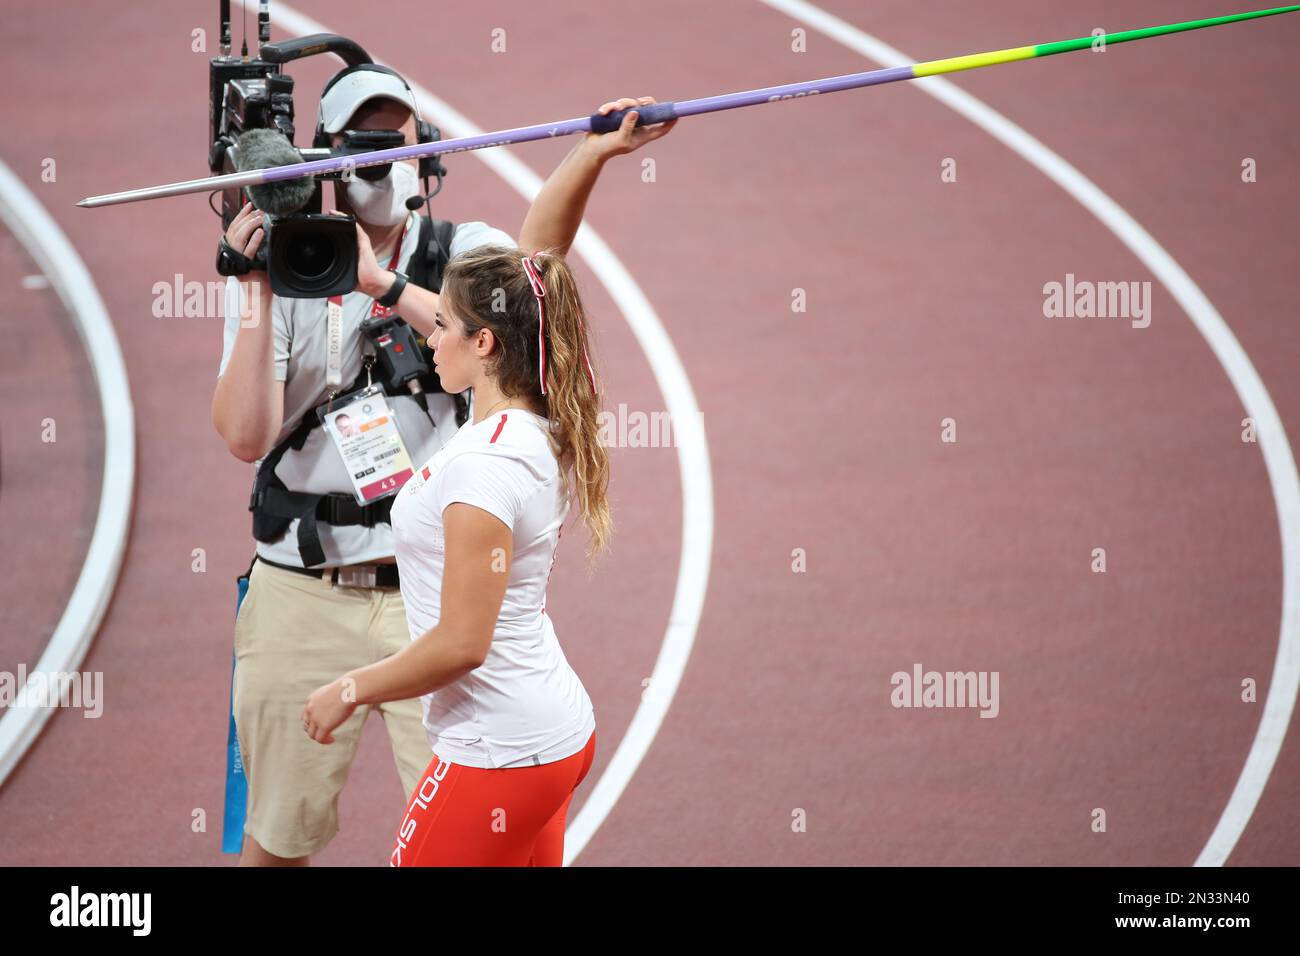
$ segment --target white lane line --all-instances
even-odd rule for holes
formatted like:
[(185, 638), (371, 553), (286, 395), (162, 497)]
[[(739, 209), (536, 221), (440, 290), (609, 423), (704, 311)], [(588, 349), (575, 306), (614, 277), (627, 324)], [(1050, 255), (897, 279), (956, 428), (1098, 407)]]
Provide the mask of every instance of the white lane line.
[[(80, 667), (105, 614), (123, 562), (133, 503), (135, 450), (134, 414), (123, 358), (111, 321), (89, 271), (55, 221), (1, 159), (0, 162), (0, 218), (28, 251), (53, 286), (76, 325), (94, 373), (104, 420), (104, 464), (97, 518), (84, 563), (70, 599), (34, 671), (41, 673), (40, 687), (47, 685), (50, 675), (75, 672)], [(33, 673), (13, 704), (0, 719), (0, 786), (32, 745), (52, 713)]]
[[(564, 864), (570, 865), (612, 810), (653, 741), (672, 702), (692, 650), (706, 594), (713, 538), (713, 498), (710, 459), (700, 409), (682, 362), (655, 311), (627, 269), (594, 229), (584, 222), (572, 246), (590, 266), (624, 316), (648, 360), (664, 398), (676, 441), (682, 492), (682, 549), (670, 618), (651, 678), (626, 732), (581, 809), (566, 830)], [(412, 79), (412, 75), (391, 64), (410, 82), (423, 116), (434, 121), (448, 138), (476, 135), (486, 132)], [(544, 182), (503, 146), (468, 153), (489, 166), (530, 203)], [(293, 35), (330, 32), (326, 27), (283, 3), (277, 3), (273, 23)], [(242, 0), (250, 8), (257, 6), (250, 0)]]
[[(1131, 215), (1069, 163), (1015, 123), (943, 77), (926, 77), (905, 83), (932, 96), (989, 133), (1053, 180), (1105, 225), (1148, 267), (1185, 311), (1219, 360), (1246, 411), (1257, 423), (1257, 435), (1271, 485), (1281, 533), (1283, 600), (1277, 655), (1263, 714), (1245, 764), (1224, 812), (1196, 861), (1196, 866), (1223, 866), (1251, 818), (1281, 749), (1300, 687), (1300, 479), (1285, 429), (1265, 385), (1223, 318), (1187, 273)], [(805, 0), (759, 0), (885, 67), (905, 66), (919, 61)]]

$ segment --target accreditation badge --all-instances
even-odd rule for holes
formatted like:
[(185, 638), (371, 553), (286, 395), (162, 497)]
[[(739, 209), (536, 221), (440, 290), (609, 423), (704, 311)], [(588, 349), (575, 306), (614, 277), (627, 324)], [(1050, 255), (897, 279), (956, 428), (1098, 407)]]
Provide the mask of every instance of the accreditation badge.
[(365, 505), (396, 493), (411, 476), (413, 471), (408, 452), (397, 428), (395, 416), (386, 399), (381, 385), (372, 385), (318, 407), (316, 412), (339, 453), (349, 474), (358, 504)]

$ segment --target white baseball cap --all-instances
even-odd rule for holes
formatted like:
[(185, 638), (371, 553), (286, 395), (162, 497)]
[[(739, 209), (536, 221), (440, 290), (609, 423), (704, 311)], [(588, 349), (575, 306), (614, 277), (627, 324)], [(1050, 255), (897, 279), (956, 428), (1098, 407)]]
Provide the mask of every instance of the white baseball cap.
[(370, 68), (359, 68), (352, 72), (346, 73), (329, 87), (321, 99), (318, 111), (318, 124), (327, 133), (336, 133), (342, 131), (360, 106), (373, 99), (384, 98), (396, 101), (406, 106), (418, 120), (419, 112), (413, 95), (402, 79), (392, 73)]

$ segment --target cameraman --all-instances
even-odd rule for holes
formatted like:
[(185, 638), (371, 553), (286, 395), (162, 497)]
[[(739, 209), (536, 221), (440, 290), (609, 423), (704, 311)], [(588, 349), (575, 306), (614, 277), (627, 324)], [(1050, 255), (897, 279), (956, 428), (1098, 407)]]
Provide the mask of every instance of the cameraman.
[[(397, 578), (387, 498), (362, 508), (352, 499), (350, 475), (326, 427), (307, 428), (321, 404), (366, 382), (362, 322), (388, 305), (422, 336), (432, 334), (439, 296), (400, 276), (422, 255), (420, 217), (405, 206), (416, 190), (416, 159), (395, 164), (381, 182), (366, 182), (358, 176), (335, 186), (335, 208), (358, 217), (358, 287), (339, 301), (273, 297), (264, 272), (229, 279), (224, 348), (212, 410), (213, 423), (235, 457), (262, 466), (267, 456), (281, 456), (256, 485), (272, 480), (292, 500), (321, 496), (318, 506), (301, 511), (275, 540), (259, 540), (235, 628), (234, 716), (249, 788), (242, 865), (306, 865), (337, 833), (337, 804), (370, 708), (363, 706), (334, 733), (335, 743), (325, 748), (304, 734), (298, 717), (310, 692), (340, 674), (394, 654), (410, 640)], [(588, 196), (606, 160), (666, 134), (677, 121), (637, 129), (631, 113), (616, 132), (584, 135), (552, 174), (531, 205), (520, 232), (520, 249), (567, 251), (579, 227)], [(317, 126), (338, 146), (343, 130), (402, 130), (409, 145), (416, 142), (418, 107), (406, 82), (388, 70), (352, 68), (325, 89)], [(386, 395), (413, 463), (426, 460), (453, 435), (467, 411), (443, 391), (425, 391), (423, 404), (407, 393)], [(432, 755), (418, 698), (378, 705), (391, 741), (405, 794), (409, 796)], [(231, 223), (224, 238), (235, 251), (252, 258), (262, 241), (262, 214), (247, 205)], [(515, 245), (505, 233), (480, 221), (456, 226), (447, 257), (487, 244)], [(337, 356), (330, 362), (328, 330), (332, 313), (342, 332)], [(605, 103), (600, 112), (656, 102), (644, 97)], [(266, 528), (277, 516), (255, 513), (255, 527)]]

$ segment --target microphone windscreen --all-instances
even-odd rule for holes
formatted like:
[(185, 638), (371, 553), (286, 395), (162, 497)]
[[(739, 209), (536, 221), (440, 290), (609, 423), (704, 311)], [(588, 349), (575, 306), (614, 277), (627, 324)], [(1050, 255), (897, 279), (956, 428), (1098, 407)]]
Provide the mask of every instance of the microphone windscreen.
[[(254, 128), (241, 133), (238, 142), (237, 168), (240, 172), (298, 163), (302, 161), (298, 152), (281, 132), (264, 128)], [(307, 205), (315, 191), (315, 177), (305, 176), (297, 179), (247, 186), (248, 194), (255, 207), (272, 215), (280, 216), (297, 212)]]

